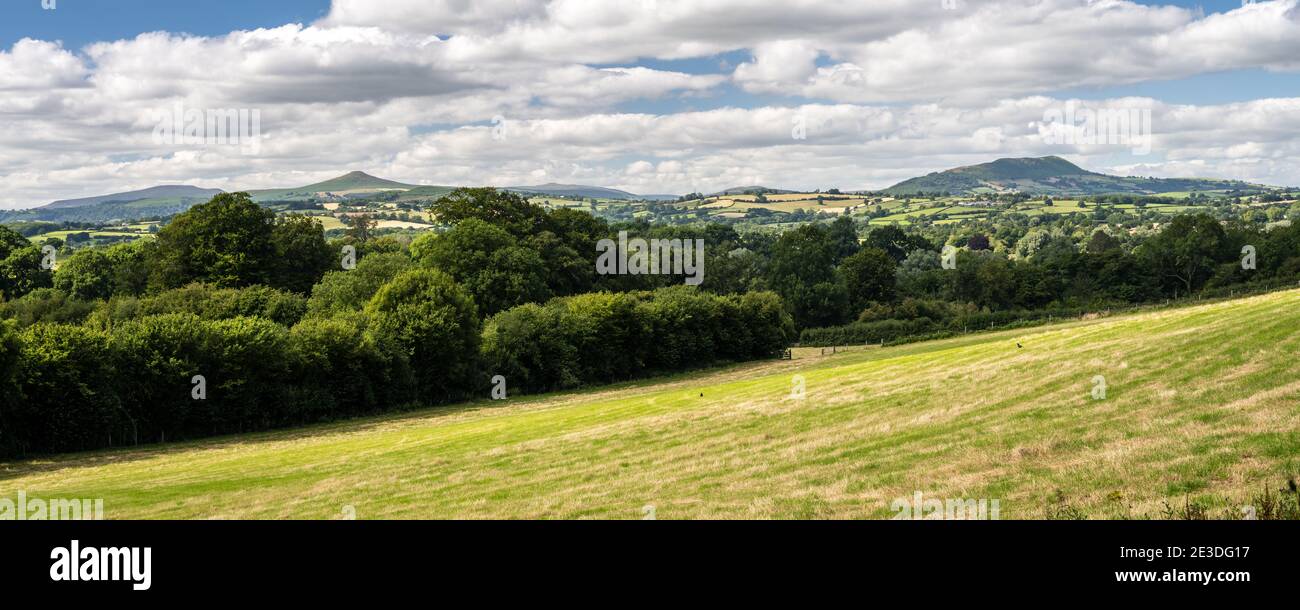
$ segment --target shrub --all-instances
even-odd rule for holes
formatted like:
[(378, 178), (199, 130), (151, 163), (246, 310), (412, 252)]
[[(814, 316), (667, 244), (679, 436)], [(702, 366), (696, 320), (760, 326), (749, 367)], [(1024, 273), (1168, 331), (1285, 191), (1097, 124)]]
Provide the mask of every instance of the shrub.
[(323, 419), (376, 412), (412, 400), (413, 394), (411, 374), (405, 358), (393, 350), (385, 350), (375, 338), (365, 332), (357, 316), (341, 316), (328, 319), (309, 319), (301, 322), (290, 331), (290, 340), (304, 371), (299, 387), (305, 393), (300, 398), (306, 405), (305, 416), (309, 419)]
[(0, 304), (0, 317), (15, 320), (19, 326), (25, 328), (41, 322), (63, 324), (81, 324), (96, 308), (96, 304), (75, 299), (57, 289), (44, 288), (35, 290), (19, 299)]
[(529, 391), (543, 391), (630, 379), (650, 374), (698, 368), (722, 361), (772, 356), (784, 349), (793, 334), (793, 322), (780, 299), (773, 292), (721, 297), (683, 286), (650, 292), (632, 293), (597, 293), (554, 299), (545, 305), (527, 304), (502, 312), (490, 319), (483, 332), (483, 357), (489, 373), (504, 375), (511, 386)]
[(354, 269), (328, 272), (312, 290), (308, 305), (308, 316), (327, 316), (350, 311), (360, 311), (382, 286), (403, 272), (413, 268), (414, 264), (409, 257), (401, 253), (376, 253), (362, 258)]
[(119, 424), (120, 403), (115, 392), (116, 378), (107, 334), (81, 327), (52, 324), (38, 324), (22, 332), (17, 374), (18, 398), (7, 402), (3, 419), (6, 428), (0, 441), (8, 451), (21, 454), (31, 451), (72, 451), (112, 445), (123, 441)]
[(432, 402), (442, 402), (464, 395), (469, 388), (487, 381), (479, 378), (478, 370), (481, 324), (473, 298), (446, 274), (437, 270), (420, 269), (404, 272), (380, 289), (367, 305), (365, 310), (371, 329), (379, 341), (390, 341), (408, 357), (419, 389), (418, 398)]
[(307, 298), (293, 293), (260, 285), (243, 288), (219, 288), (205, 284), (191, 284), (182, 288), (162, 292), (145, 298), (119, 297), (100, 305), (91, 319), (98, 327), (110, 327), (117, 323), (146, 316), (176, 313), (192, 313), (205, 320), (220, 320), (241, 317), (259, 317), (287, 326), (293, 325), (305, 315), (307, 308)]
[(202, 415), (205, 406), (192, 398), (192, 379), (194, 375), (210, 375), (218, 367), (212, 362), (214, 337), (209, 324), (190, 313), (177, 313), (130, 320), (113, 329), (111, 341), (116, 370), (130, 372), (130, 379), (120, 385), (118, 393), (126, 409), (132, 442), (150, 442), (191, 438), (216, 433), (216, 427)]
[(103, 251), (93, 248), (85, 248), (76, 252), (60, 266), (53, 278), (53, 287), (78, 300), (87, 301), (107, 299), (113, 294), (114, 282), (114, 267), (112, 259)]

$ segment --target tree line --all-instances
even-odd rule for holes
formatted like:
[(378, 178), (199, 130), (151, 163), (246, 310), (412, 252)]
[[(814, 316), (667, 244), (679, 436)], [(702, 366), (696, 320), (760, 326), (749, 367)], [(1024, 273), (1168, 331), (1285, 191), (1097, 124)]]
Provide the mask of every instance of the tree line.
[(78, 251), (52, 271), (41, 264), (41, 251), (16, 233), (0, 228), (0, 260), (7, 263), (0, 325), (0, 455), (18, 455), (79, 450), (239, 433), (488, 396), (495, 376), (503, 376), (509, 392), (540, 391), (611, 382), (731, 361), (776, 356), (793, 339), (794, 325), (779, 297), (769, 292), (723, 295), (677, 286), (660, 277), (601, 276), (595, 273), (595, 242), (617, 231), (586, 213), (541, 208), (513, 194), (486, 189), (463, 189), (437, 202), (431, 210), (446, 229), (405, 243), (391, 238), (326, 240), (320, 223), (307, 217), (273, 214), (243, 194), (222, 194), (175, 217), (153, 240)]

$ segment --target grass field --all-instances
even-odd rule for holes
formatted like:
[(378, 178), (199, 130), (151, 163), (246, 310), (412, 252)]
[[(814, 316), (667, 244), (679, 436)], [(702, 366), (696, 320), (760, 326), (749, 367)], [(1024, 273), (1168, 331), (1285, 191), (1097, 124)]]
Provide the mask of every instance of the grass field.
[[(1300, 290), (1233, 301), (885, 348), (857, 347), (829, 357), (814, 349), (797, 350), (792, 361), (768, 361), (584, 392), (474, 404), (274, 433), (0, 464), (0, 496), (103, 498), (107, 518), (340, 518), (354, 510), (357, 518), (641, 518), (649, 506), (658, 518), (888, 518), (892, 499), (900, 497), (999, 499), (1002, 518), (1043, 518), (1048, 507), (1071, 506), (1090, 518), (1158, 517), (1165, 503), (1199, 502), (1228, 515), (1266, 487), (1276, 490), (1300, 468)], [(798, 374), (807, 385), (803, 401), (790, 397)], [(1106, 397), (1094, 400), (1095, 377), (1105, 377)]]

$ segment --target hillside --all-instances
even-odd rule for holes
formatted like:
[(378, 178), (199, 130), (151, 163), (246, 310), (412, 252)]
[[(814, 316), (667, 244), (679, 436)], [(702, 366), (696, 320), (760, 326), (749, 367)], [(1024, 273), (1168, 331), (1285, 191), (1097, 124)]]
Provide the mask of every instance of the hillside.
[(147, 200), (174, 200), (189, 199), (206, 200), (222, 192), (220, 189), (207, 189), (186, 185), (163, 185), (136, 191), (77, 199), (63, 200), (53, 202), (36, 209), (45, 210), (50, 210), (85, 207), (111, 202), (122, 203), (129, 203)]
[(782, 194), (791, 194), (797, 191), (777, 189), (760, 186), (739, 186), (728, 188), (708, 196), (713, 197), (719, 197), (733, 195)]
[[(340, 518), (354, 508), (356, 518), (641, 518), (650, 510), (658, 518), (889, 518), (894, 497), (999, 499), (1002, 518), (1042, 518), (1049, 508), (1078, 510), (1090, 518), (1159, 517), (1166, 502), (1200, 501), (1229, 514), (1266, 487), (1276, 490), (1295, 471), (1300, 442), (1300, 333), (1300, 290), (1248, 299), (887, 348), (861, 348), (825, 358), (804, 350), (794, 360), (751, 363), (705, 373), (584, 392), (421, 411), (409, 414), (227, 439), (0, 464), (0, 498), (24, 489), (32, 497), (103, 498), (108, 518)], [(789, 398), (798, 374), (806, 383), (806, 400)], [(1090, 397), (1097, 375), (1106, 377), (1105, 400)]]
[(269, 189), (248, 191), (255, 201), (279, 201), (309, 199), (325, 195), (343, 196), (348, 195), (371, 194), (389, 191), (406, 191), (417, 188), (418, 186), (375, 177), (362, 171), (353, 171), (338, 177), (317, 183), (291, 188)]
[(1230, 180), (1188, 179), (1168, 179), (1112, 176), (1085, 170), (1060, 157), (1049, 156), (1038, 158), (999, 159), (988, 163), (952, 169), (906, 180), (882, 191), (886, 194), (895, 196), (942, 192), (963, 195), (1016, 191), (1034, 195), (1088, 195), (1117, 193), (1150, 194), (1196, 191), (1216, 191), (1259, 188), (1245, 182)]
[(620, 190), (593, 186), (549, 183), (544, 185), (506, 187), (504, 190), (527, 194), (533, 194), (564, 197), (576, 197), (602, 199), (627, 200), (640, 199), (639, 195)]

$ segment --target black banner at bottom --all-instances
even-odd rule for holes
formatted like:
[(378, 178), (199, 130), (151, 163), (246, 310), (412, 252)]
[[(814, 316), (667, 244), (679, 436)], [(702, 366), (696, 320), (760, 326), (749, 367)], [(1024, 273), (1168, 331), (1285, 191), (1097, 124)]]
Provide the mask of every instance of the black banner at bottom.
[(576, 595), (580, 583), (635, 587), (638, 599), (686, 588), (761, 596), (775, 588), (826, 595), (841, 588), (960, 597), (962, 592), (1049, 588), (1067, 596), (1110, 595), (1232, 596), (1270, 591), (1287, 594), (1296, 585), (1297, 522), (657, 522), (118, 522), (96, 522), (0, 522), (0, 571), (7, 595), (73, 596), (210, 602), (276, 593), (306, 599), (375, 592), (447, 596), (473, 593), (490, 597)]

